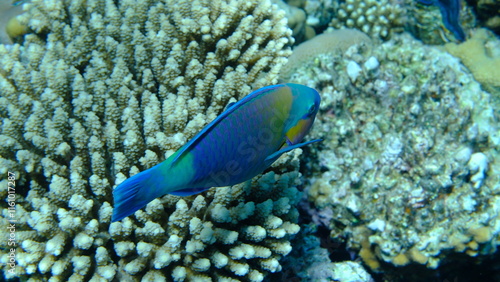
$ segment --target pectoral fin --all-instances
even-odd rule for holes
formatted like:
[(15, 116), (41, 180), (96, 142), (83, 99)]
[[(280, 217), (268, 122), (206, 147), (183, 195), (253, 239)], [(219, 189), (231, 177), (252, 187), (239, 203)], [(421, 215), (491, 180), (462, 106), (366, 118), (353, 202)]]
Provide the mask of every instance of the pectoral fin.
[(319, 142), (323, 140), (321, 139), (316, 139), (306, 142), (287, 146), (281, 149), (270, 155), (265, 159), (265, 162), (266, 166), (269, 166), (275, 161), (284, 153), (290, 151), (294, 149), (308, 145), (312, 143)]
[(281, 150), (289, 146), (290, 146), (294, 145), (292, 143), (287, 136), (285, 136), (285, 140), (280, 147), (280, 151)]

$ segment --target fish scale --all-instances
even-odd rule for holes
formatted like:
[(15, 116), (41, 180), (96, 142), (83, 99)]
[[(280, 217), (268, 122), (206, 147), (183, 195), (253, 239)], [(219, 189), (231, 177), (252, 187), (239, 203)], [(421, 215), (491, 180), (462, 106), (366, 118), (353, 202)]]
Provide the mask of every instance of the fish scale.
[[(259, 162), (247, 162), (248, 157), (241, 153), (238, 149), (242, 141), (246, 142), (247, 138), (253, 136), (258, 136), (258, 132), (267, 127), (268, 120), (273, 117), (272, 111), (265, 111), (265, 109), (275, 106), (276, 101), (256, 100), (255, 103), (247, 104), (246, 107), (242, 107), (233, 112), (234, 118), (221, 121), (212, 131), (214, 135), (207, 135), (198, 145), (195, 149), (194, 156), (194, 162), (202, 168), (197, 171), (196, 180), (204, 179), (200, 176), (209, 176), (205, 181), (200, 181), (197, 185), (206, 186), (212, 186), (216, 184), (210, 182), (210, 172), (227, 170), (226, 165), (228, 162), (238, 160), (238, 168), (245, 166), (245, 173), (233, 176), (228, 182), (218, 183), (220, 187), (249, 180), (247, 175), (254, 175), (256, 170), (260, 170), (263, 164), (263, 159)], [(208, 152), (211, 151), (219, 153), (214, 159), (202, 157), (204, 152)], [(255, 110), (251, 109), (254, 104), (263, 111), (270, 114), (255, 114)], [(263, 153), (268, 155), (276, 151), (276, 147), (270, 147)], [(233, 137), (228, 140), (220, 137), (230, 135)]]

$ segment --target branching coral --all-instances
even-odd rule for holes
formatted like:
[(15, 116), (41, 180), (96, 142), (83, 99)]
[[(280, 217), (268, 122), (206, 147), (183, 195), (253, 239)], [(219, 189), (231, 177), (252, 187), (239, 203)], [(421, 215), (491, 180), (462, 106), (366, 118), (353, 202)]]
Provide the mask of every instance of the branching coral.
[[(16, 176), (16, 208), (17, 264), (14, 274), (5, 271), (7, 277), (31, 277), (35, 279), (78, 280), (98, 279), (111, 280), (115, 277), (128, 280), (163, 275), (179, 281), (200, 278), (243, 278), (258, 281), (267, 273), (280, 270), (278, 259), (289, 252), (288, 236), (298, 231), (293, 205), (297, 191), (293, 186), (297, 183), (298, 152), (289, 156), (294, 158), (287, 168), (282, 160), (268, 173), (252, 183), (208, 192), (204, 195), (182, 199), (171, 196), (153, 202), (133, 217), (110, 225), (112, 188), (130, 175), (150, 167), (166, 158), (220, 113), (229, 101), (240, 98), (256, 88), (276, 82), (278, 72), (290, 53), (291, 31), (287, 28), (284, 13), (266, 1), (123, 1), (119, 3), (109, 0), (55, 1), (32, 1), (21, 19), (33, 32), (25, 36), (23, 45), (0, 46), (0, 113), (1, 117), (0, 150), (1, 173), (13, 172)], [(7, 223), (8, 215), (5, 211), (0, 221)], [(0, 196), (5, 199), (8, 193), (1, 189)], [(2, 262), (9, 260), (4, 254)]]
[[(165, 197), (162, 201), (156, 200), (149, 204), (145, 210), (136, 213), (137, 222), (127, 219), (110, 225), (109, 230), (112, 240), (118, 242), (114, 247), (117, 255), (122, 258), (118, 266), (118, 272), (129, 275), (136, 275), (137, 273), (168, 277), (172, 272), (172, 278), (177, 281), (197, 279), (201, 280), (243, 278), (253, 281), (260, 281), (267, 273), (281, 270), (279, 259), (290, 252), (291, 247), (286, 238), (298, 232), (299, 226), (291, 222), (296, 221), (298, 215), (294, 207), (298, 191), (294, 187), (298, 175), (296, 171), (279, 175), (272, 171), (249, 183), (211, 190), (205, 194), (192, 197), (187, 201), (178, 197)], [(296, 158), (292, 165), (299, 165)], [(162, 269), (161, 275), (154, 269)]]

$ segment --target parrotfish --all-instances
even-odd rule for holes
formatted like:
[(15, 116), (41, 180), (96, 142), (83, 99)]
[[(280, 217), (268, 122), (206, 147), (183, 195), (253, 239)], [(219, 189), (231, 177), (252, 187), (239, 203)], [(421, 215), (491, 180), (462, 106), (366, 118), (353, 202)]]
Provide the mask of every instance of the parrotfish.
[(224, 112), (202, 129), (197, 135), (164, 161), (127, 179), (113, 190), (114, 206), (112, 221), (121, 220), (147, 205), (150, 201), (167, 194), (186, 196), (197, 194), (213, 187), (231, 186), (248, 180), (261, 173), (284, 153), (321, 140), (318, 139), (300, 143), (311, 128), (319, 108), (320, 97), (317, 91), (304, 85), (289, 83), (264, 87), (249, 94), (239, 101), (227, 107)]
[(465, 33), (462, 28), (460, 24), (460, 19), (459, 19), (461, 7), (460, 0), (416, 0), (425, 5), (435, 5), (439, 7), (442, 16), (442, 20), (446, 28), (454, 34), (455, 38), (461, 42), (465, 41), (466, 37)]

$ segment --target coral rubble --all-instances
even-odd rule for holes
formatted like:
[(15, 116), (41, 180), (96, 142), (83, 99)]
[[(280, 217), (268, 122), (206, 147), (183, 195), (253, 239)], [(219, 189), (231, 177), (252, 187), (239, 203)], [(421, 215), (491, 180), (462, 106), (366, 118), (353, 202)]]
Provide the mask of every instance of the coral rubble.
[(496, 249), (500, 232), (500, 156), (499, 97), (484, 91), (458, 59), (435, 47), (426, 46), (404, 33), (377, 46), (355, 45), (344, 51), (337, 51), (314, 55), (290, 76), (292, 81), (314, 87), (322, 93), (322, 109), (311, 135), (324, 137), (323, 148), (319, 148), (317, 166), (311, 169), (312, 184), (308, 192), (310, 200), (320, 209), (332, 209), (331, 235), (348, 238), (348, 247), (358, 250), (365, 263), (376, 270), (380, 265), (380, 260), (397, 265), (412, 263), (423, 264), (430, 268), (436, 268), (442, 259), (455, 252), (464, 252), (471, 256), (493, 253)]

